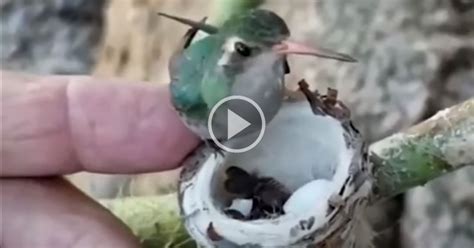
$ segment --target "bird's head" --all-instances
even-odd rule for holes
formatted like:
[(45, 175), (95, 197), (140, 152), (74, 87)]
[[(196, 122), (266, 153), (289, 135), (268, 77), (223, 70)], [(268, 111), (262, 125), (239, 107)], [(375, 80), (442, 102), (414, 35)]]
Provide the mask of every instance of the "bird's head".
[(292, 40), (288, 26), (282, 18), (272, 11), (259, 9), (254, 9), (231, 17), (220, 27), (216, 27), (202, 22), (198, 22), (183, 18), (160, 13), (160, 15), (164, 16), (199, 29), (211, 35), (218, 35), (222, 40), (220, 47), (215, 47), (221, 52), (216, 64), (230, 70), (244, 70), (249, 66), (255, 66), (255, 61), (271, 63), (272, 59), (261, 59), (260, 56), (281, 60), (286, 62), (286, 56), (294, 54), (313, 56), (337, 60), (347, 62), (356, 62), (351, 56), (320, 47), (310, 46)]
[(179, 65), (176, 73), (170, 73), (180, 75), (182, 71), (189, 71), (189, 68), (199, 68), (201, 78), (197, 78), (194, 73), (192, 80), (202, 82), (201, 86), (202, 96), (210, 107), (223, 98), (231, 94), (245, 96), (254, 100), (264, 109), (270, 109), (268, 116), (273, 116), (277, 111), (280, 105), (275, 103), (282, 100), (284, 75), (290, 72), (287, 57), (294, 54), (313, 56), (348, 62), (356, 62), (350, 56), (332, 51), (327, 49), (310, 46), (292, 40), (288, 26), (282, 18), (272, 11), (257, 9), (253, 9), (231, 17), (219, 27), (204, 23), (166, 14), (160, 13), (161, 15), (185, 24), (209, 34), (206, 38), (192, 44), (186, 48), (178, 63), (170, 62)]

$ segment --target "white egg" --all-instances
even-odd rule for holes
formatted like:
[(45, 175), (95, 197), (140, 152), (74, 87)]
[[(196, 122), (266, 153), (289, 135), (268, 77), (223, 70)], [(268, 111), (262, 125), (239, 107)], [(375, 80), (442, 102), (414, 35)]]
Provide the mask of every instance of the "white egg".
[(294, 192), (284, 205), (283, 208), (286, 214), (292, 214), (303, 213), (309, 211), (316, 211), (314, 210), (319, 209), (324, 213), (327, 206), (327, 202), (330, 196), (330, 195), (334, 193), (333, 189), (333, 184), (331, 181), (324, 179), (319, 179), (310, 182), (304, 185), (300, 188)]

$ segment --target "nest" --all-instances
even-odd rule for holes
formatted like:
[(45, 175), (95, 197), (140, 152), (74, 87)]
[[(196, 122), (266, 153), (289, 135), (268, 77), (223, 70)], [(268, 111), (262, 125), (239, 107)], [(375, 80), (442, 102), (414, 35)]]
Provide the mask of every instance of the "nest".
[(263, 139), (258, 146), (250, 151), (241, 154), (223, 153), (205, 145), (198, 148), (185, 162), (179, 184), (179, 202), (186, 229), (198, 244), (207, 247), (249, 246), (256, 247), (326, 247), (330, 246), (345, 247), (366, 246), (356, 242), (356, 231), (361, 231), (364, 222), (353, 216), (361, 216), (356, 212), (365, 209), (372, 184), (370, 177), (371, 171), (366, 143), (352, 123), (349, 109), (337, 97), (337, 91), (329, 88), (325, 96), (316, 91), (311, 92), (303, 79), (299, 84), (300, 93), (286, 98), (281, 110), (269, 125)]

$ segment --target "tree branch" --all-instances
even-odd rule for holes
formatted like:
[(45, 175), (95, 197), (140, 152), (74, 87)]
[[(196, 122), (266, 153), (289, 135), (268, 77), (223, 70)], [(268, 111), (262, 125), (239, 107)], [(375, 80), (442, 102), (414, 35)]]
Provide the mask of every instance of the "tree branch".
[(398, 133), (373, 144), (370, 148), (372, 161), (374, 165), (373, 175), (375, 184), (374, 192), (374, 200), (391, 197), (417, 186), (423, 185), (440, 176), (465, 166), (474, 165), (474, 98), (463, 103), (441, 111), (431, 118), (402, 132)]
[(110, 200), (102, 200), (99, 202), (107, 208), (127, 225), (140, 240), (144, 247), (157, 248), (165, 247), (182, 248), (187, 248), (196, 247), (194, 241), (189, 237), (179, 216), (179, 210), (176, 193), (175, 194), (141, 197), (129, 197)]

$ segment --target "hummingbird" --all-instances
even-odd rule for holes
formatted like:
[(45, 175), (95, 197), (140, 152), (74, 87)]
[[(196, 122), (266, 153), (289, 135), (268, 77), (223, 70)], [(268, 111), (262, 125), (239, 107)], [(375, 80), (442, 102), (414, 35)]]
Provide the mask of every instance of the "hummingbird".
[[(163, 13), (158, 14), (192, 27), (186, 34), (182, 42), (169, 61), (169, 72), (171, 81), (169, 85), (172, 104), (187, 127), (204, 140), (210, 140), (211, 136), (208, 127), (208, 119), (212, 108), (220, 101), (228, 96), (237, 95), (248, 97), (256, 102), (264, 113), (266, 122), (270, 122), (279, 110), (285, 94), (284, 78), (290, 71), (287, 59), (288, 55), (296, 54), (314, 56), (348, 62), (357, 61), (348, 55), (321, 48), (313, 47), (291, 40), (288, 26), (282, 18), (272, 11), (260, 9), (252, 9), (232, 16), (219, 27), (205, 23), (205, 18), (200, 21), (196, 21)], [(222, 140), (226, 138), (226, 129), (223, 127), (213, 131), (216, 139)], [(198, 31), (206, 33), (205, 37), (193, 42), (193, 38)]]

